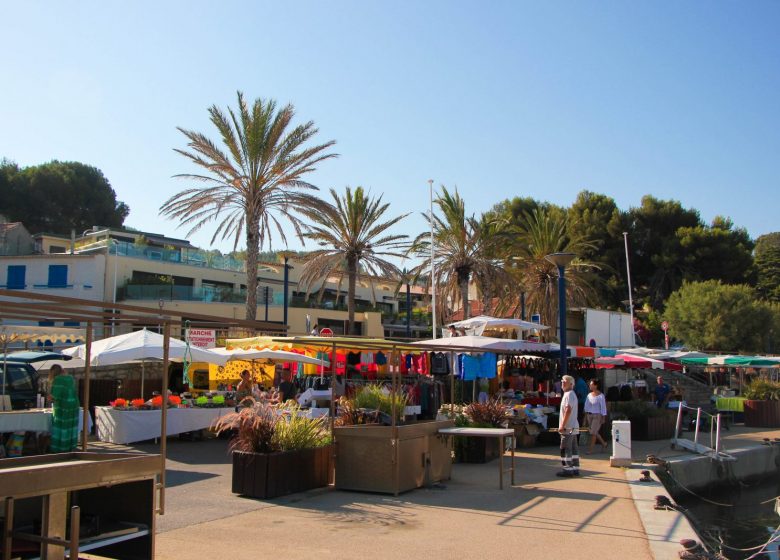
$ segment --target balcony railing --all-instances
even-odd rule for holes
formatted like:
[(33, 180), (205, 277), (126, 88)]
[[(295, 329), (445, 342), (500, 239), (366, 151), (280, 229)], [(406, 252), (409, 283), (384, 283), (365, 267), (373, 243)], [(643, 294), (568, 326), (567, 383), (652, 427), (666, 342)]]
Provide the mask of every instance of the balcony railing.
[[(116, 255), (149, 260), (175, 263), (236, 272), (245, 272), (245, 261), (234, 259), (234, 258), (196, 249), (179, 248), (166, 248), (155, 246), (141, 245), (113, 240), (110, 243), (109, 252)], [(100, 250), (104, 251), (108, 242), (106, 239), (78, 247), (79, 252), (95, 252)]]
[[(220, 303), (238, 303), (243, 304), (247, 301), (245, 291), (238, 292), (228, 288), (218, 287), (206, 287), (196, 288), (189, 286), (179, 286), (171, 284), (128, 284), (119, 288), (117, 296), (119, 300), (149, 300), (209, 302)], [(290, 297), (288, 303), (289, 307), (347, 311), (346, 303), (338, 303), (332, 300), (318, 302), (314, 299), (308, 300), (300, 296)], [(379, 312), (385, 315), (392, 315), (392, 306), (388, 304), (379, 304), (375, 306), (359, 302), (356, 305), (356, 312)], [(283, 293), (275, 292), (268, 304), (270, 308), (283, 306)], [(264, 307), (265, 303), (258, 297), (258, 307)]]

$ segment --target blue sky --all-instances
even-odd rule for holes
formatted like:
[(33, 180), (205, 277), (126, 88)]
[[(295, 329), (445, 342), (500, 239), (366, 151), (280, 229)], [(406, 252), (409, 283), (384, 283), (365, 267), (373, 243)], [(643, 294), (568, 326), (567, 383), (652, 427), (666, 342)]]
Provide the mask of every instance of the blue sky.
[[(323, 140), (336, 139), (339, 158), (325, 163), (307, 179), (323, 189), (362, 185), (391, 203), (391, 214), (412, 213), (398, 230), (414, 235), (427, 227), (421, 215), (428, 207), (428, 179), (460, 190), (469, 211), (478, 214), (506, 197), (527, 196), (568, 206), (583, 188), (612, 196), (623, 210), (638, 204), (645, 193), (698, 209), (705, 221), (724, 214), (756, 236), (776, 230), (780, 179), (780, 3), (772, 1), (732, 2), (411, 2), (334, 1), (330, 2), (8, 2), (0, 20), (0, 52), (4, 52), (0, 97), (0, 155), (25, 166), (56, 159), (81, 161), (100, 168), (131, 212), (126, 225), (182, 238), (185, 231), (157, 214), (163, 201), (189, 184), (170, 177), (194, 169), (172, 149), (185, 146), (177, 125), (216, 137), (206, 116), (209, 105), (235, 105), (235, 91), (295, 104), (299, 120), (314, 120)], [(208, 246), (213, 229), (191, 237), (196, 245)]]

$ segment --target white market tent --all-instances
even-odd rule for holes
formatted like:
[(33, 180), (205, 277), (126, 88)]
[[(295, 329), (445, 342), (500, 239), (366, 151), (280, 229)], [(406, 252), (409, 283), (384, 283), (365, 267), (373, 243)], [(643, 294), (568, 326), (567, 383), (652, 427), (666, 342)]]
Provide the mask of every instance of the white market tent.
[[(92, 342), (89, 362), (91, 366), (99, 366), (114, 365), (138, 361), (142, 362), (141, 379), (141, 394), (143, 394), (144, 382), (144, 360), (163, 360), (165, 351), (165, 336), (154, 332), (144, 329)], [(168, 360), (182, 360), (212, 363), (224, 366), (228, 358), (207, 350), (192, 346), (180, 340), (171, 337), (169, 341)], [(65, 350), (61, 353), (86, 361), (86, 345), (80, 345)]]
[(513, 318), (499, 318), (482, 315), (453, 323), (446, 326), (453, 326), (458, 329), (465, 329), (468, 335), (481, 335), (486, 331), (515, 329), (520, 331), (549, 329), (549, 326)]
[(264, 360), (278, 362), (296, 362), (314, 365), (330, 364), (323, 360), (292, 352), (280, 350), (262, 349), (252, 349), (234, 348), (229, 350), (225, 348), (217, 348), (210, 351), (215, 354), (224, 357), (228, 360), (244, 360), (248, 361), (257, 360)]
[[(164, 336), (149, 330), (141, 330), (92, 342), (90, 360), (90, 365), (95, 366), (115, 365), (133, 361), (150, 359), (163, 360), (165, 351)], [(227, 357), (211, 351), (188, 345), (183, 341), (170, 337), (169, 359), (195, 361), (224, 365), (228, 361)], [(83, 360), (86, 359), (86, 345), (80, 345), (65, 350), (61, 353)]]
[(471, 335), (466, 336), (452, 337), (413, 342), (413, 345), (445, 347), (454, 347), (461, 351), (468, 351), (469, 348), (473, 351), (483, 351), (488, 350), (496, 352), (504, 351), (507, 352), (524, 352), (533, 351), (546, 352), (550, 351), (550, 345), (545, 343), (541, 343), (529, 341), (488, 337)]

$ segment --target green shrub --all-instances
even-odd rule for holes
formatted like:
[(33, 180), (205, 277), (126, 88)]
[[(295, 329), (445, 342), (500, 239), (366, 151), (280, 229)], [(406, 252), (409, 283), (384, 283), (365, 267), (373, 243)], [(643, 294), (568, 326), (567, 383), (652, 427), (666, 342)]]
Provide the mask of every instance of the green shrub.
[(742, 396), (750, 400), (780, 400), (780, 382), (770, 380), (766, 378), (755, 378), (744, 388)]
[[(351, 400), (355, 408), (360, 409), (377, 410), (391, 417), (393, 405), (393, 394), (386, 394), (381, 385), (373, 384), (369, 384), (360, 389)], [(404, 409), (407, 405), (408, 399), (406, 395), (398, 392), (395, 396), (396, 420), (400, 422), (403, 418)]]

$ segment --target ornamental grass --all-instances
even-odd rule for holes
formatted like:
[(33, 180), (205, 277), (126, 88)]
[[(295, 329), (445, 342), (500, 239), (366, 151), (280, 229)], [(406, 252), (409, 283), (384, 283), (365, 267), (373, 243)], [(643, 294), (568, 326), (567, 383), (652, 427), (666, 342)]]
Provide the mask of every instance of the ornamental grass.
[(256, 453), (269, 453), (314, 448), (328, 445), (331, 441), (325, 418), (313, 419), (302, 415), (300, 406), (293, 403), (274, 405), (247, 397), (251, 405), (240, 408), (235, 412), (220, 417), (213, 426), (217, 433), (234, 431), (234, 435), (229, 444), (229, 451)]

